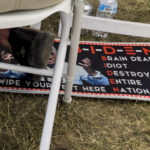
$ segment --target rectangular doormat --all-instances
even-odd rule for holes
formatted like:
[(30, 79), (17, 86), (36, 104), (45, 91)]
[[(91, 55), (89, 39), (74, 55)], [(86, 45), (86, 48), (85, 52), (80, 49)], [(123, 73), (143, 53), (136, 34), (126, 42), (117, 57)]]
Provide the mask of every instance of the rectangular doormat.
[[(137, 100), (143, 100), (150, 101), (150, 44), (146, 43), (108, 43), (86, 42), (80, 42), (76, 67), (76, 70), (74, 76), (74, 82), (72, 95), (75, 96), (85, 97), (100, 98), (130, 99)], [(51, 77), (42, 77), (41, 81), (37, 82), (32, 80), (32, 75), (13, 71), (9, 70), (6, 71), (0, 70), (0, 90), (7, 92), (28, 93), (47, 94), (49, 93), (52, 79)], [(55, 66), (55, 61), (57, 54), (57, 50), (59, 45), (59, 41), (57, 39), (54, 44), (52, 55), (50, 57), (47, 67), (48, 69), (53, 70)], [(66, 81), (65, 76), (63, 76), (60, 90), (60, 94), (64, 94), (65, 85)], [(68, 45), (67, 55), (65, 60), (64, 69), (64, 75), (67, 69), (68, 63), (69, 47)]]

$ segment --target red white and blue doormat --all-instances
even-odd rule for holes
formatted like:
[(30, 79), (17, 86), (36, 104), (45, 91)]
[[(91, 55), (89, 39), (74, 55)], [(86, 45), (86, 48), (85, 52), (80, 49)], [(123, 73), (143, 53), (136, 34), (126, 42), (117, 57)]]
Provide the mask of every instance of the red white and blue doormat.
[[(80, 42), (78, 53), (78, 57), (77, 61), (76, 70), (74, 76), (74, 82), (72, 95), (77, 96), (103, 98), (131, 99), (138, 100), (150, 100), (150, 44), (146, 43), (107, 43), (85, 42)], [(24, 93), (38, 93), (48, 94), (51, 84), (52, 77), (43, 77), (40, 82), (34, 82), (29, 74), (21, 73), (9, 70), (5, 71), (1, 70), (0, 75), (0, 90), (2, 91)], [(47, 68), (51, 70), (55, 67), (55, 60), (57, 55), (57, 51), (59, 43), (59, 41), (55, 41), (53, 51), (48, 63)], [(64, 93), (66, 79), (63, 77), (60, 91), (60, 95)], [(69, 46), (68, 47), (67, 56), (65, 61), (64, 70), (64, 74), (68, 65), (68, 60)]]

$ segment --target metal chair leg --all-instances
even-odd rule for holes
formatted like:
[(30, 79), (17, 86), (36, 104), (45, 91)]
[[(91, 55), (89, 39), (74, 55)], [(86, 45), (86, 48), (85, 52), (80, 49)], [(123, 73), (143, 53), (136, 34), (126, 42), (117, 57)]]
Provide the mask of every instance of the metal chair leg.
[(76, 0), (75, 3), (74, 8), (75, 6), (73, 20), (73, 25), (71, 37), (71, 42), (69, 58), (68, 68), (67, 75), (67, 79), (65, 92), (64, 99), (63, 99), (66, 103), (70, 103), (71, 101), (72, 87), (73, 85), (74, 73), (77, 57), (78, 52), (79, 38), (80, 40), (81, 26), (83, 10), (83, 0)]
[(62, 29), (61, 40), (58, 51), (57, 56), (54, 72), (51, 89), (50, 94), (48, 101), (46, 113), (43, 130), (42, 137), (41, 136), (40, 150), (49, 150), (52, 133), (53, 126), (54, 120), (57, 104), (57, 102), (59, 91), (61, 80), (63, 69), (64, 62), (66, 54), (67, 44), (68, 39), (69, 35), (70, 28), (67, 22), (67, 18), (66, 18), (64, 13), (61, 13), (62, 24), (63, 28)]

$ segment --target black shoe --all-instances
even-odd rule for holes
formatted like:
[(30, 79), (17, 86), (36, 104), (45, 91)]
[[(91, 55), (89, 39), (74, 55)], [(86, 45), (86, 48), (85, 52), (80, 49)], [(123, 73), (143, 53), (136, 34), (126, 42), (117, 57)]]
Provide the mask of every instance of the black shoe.
[[(49, 58), (51, 53), (54, 40), (54, 34), (49, 32), (39, 32), (34, 30), (21, 28), (12, 28), (11, 31), (9, 40), (12, 46), (12, 50), (15, 57), (18, 62), (22, 65), (34, 67), (43, 69), (46, 68), (47, 64)], [(39, 75), (34, 75), (34, 77), (38, 76), (37, 77), (39, 81)]]
[(41, 32), (37, 34), (32, 42), (29, 53), (28, 60), (29, 65), (37, 68), (45, 68), (47, 65), (48, 60), (52, 51), (53, 41), (54, 41), (54, 37), (51, 33), (47, 32)]
[[(13, 51), (14, 55), (16, 55), (16, 57), (19, 57), (20, 63), (25, 63), (22, 59), (25, 60), (27, 65), (38, 68), (45, 68), (47, 64), (50, 54), (51, 53), (54, 40), (54, 34), (49, 32), (39, 32), (34, 30), (21, 28), (13, 28), (15, 29), (11, 29), (10, 40), (10, 42), (14, 50)], [(22, 55), (22, 57), (20, 56)], [(21, 60), (20, 58), (21, 57)]]

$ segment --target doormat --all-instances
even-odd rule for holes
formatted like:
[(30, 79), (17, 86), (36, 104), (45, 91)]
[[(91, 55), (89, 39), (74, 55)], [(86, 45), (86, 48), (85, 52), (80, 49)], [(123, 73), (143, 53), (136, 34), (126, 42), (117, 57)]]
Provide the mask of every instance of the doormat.
[[(86, 42), (80, 42), (77, 61), (76, 68), (74, 76), (74, 82), (72, 94), (74, 96), (86, 97), (99, 98), (129, 99), (138, 100), (143, 100), (150, 101), (150, 44), (146, 43), (108, 43)], [(0, 73), (0, 90), (4, 92), (28, 93), (41, 94), (48, 94), (51, 85), (52, 77), (42, 77), (41, 81), (37, 82), (32, 80), (32, 75), (27, 74), (13, 71), (9, 70), (5, 71), (1, 70)], [(53, 70), (55, 66), (55, 60), (57, 56), (57, 51), (59, 44), (59, 40), (56, 40), (54, 44), (53, 51), (48, 62), (47, 69)], [(64, 94), (66, 79), (63, 75), (60, 91), (60, 94)], [(69, 49), (68, 45), (67, 51), (67, 55), (65, 61), (63, 74), (65, 74), (67, 69), (68, 63)]]

